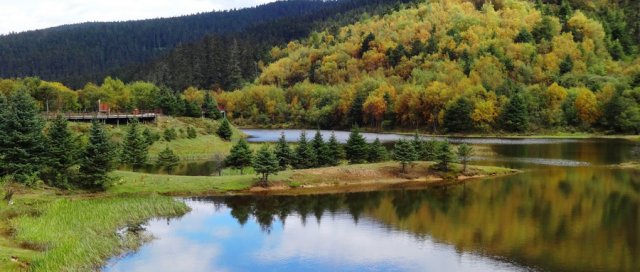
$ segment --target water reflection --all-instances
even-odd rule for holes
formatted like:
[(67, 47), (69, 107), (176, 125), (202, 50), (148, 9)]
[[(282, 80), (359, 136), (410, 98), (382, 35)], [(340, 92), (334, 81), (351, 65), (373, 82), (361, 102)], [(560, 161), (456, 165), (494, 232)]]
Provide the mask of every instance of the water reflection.
[[(640, 173), (606, 168), (574, 168), (549, 167), (529, 174), (454, 186), (426, 189), (306, 196), (257, 196), (194, 198), (187, 201), (195, 210), (181, 219), (171, 222), (170, 226), (152, 221), (149, 229), (161, 239), (143, 248), (141, 252), (116, 264), (112, 271), (148, 271), (130, 266), (137, 261), (141, 264), (152, 263), (163, 251), (157, 247), (170, 247), (174, 250), (190, 252), (194, 244), (204, 244), (215, 265), (203, 264), (207, 269), (254, 270), (361, 270), (369, 266), (374, 270), (420, 271), (502, 270), (535, 269), (557, 271), (640, 271)], [(181, 241), (165, 240), (166, 235), (183, 237)]]

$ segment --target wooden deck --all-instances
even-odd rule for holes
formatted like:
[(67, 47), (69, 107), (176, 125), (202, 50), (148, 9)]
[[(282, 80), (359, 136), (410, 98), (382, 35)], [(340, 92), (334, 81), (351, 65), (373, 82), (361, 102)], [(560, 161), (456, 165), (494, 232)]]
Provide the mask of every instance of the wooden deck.
[[(61, 115), (71, 122), (90, 122), (95, 119), (105, 123), (116, 124), (126, 124), (132, 120), (136, 119), (141, 122), (154, 122), (159, 114), (155, 113), (128, 114), (109, 114), (99, 113), (101, 114), (93, 113), (68, 113), (70, 114)], [(55, 118), (55, 116), (51, 117), (48, 118)]]

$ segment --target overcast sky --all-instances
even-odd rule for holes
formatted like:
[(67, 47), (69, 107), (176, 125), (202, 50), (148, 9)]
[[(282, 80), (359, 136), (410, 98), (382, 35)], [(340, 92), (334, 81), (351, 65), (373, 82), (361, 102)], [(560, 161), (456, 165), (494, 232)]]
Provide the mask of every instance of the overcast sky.
[(276, 1), (274, 0), (0, 0), (0, 34), (45, 28), (61, 25), (91, 21), (116, 21), (175, 16), (215, 10), (224, 10), (235, 8), (249, 7)]

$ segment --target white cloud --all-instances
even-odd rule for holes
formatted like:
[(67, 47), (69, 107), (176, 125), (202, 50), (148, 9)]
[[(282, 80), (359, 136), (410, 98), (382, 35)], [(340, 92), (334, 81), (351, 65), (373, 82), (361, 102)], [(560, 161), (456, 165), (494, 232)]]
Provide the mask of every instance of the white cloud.
[(17, 1), (12, 0), (0, 0), (0, 34), (45, 28), (66, 24), (101, 21), (121, 21), (176, 16), (216, 10), (226, 10), (234, 8), (250, 7), (276, 1), (274, 0), (137, 0), (133, 1), (129, 0), (24, 0)]

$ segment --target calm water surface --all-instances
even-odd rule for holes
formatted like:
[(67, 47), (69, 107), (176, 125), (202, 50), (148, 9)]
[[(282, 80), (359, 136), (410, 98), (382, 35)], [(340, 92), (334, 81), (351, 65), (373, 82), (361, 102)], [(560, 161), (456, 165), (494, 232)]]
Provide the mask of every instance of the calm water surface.
[(310, 196), (270, 196), (195, 198), (184, 200), (194, 210), (180, 218), (168, 220), (152, 220), (145, 227), (158, 238), (132, 254), (111, 261), (105, 271), (526, 271), (640, 271), (640, 171), (614, 169), (607, 166), (629, 160), (634, 143), (621, 140), (528, 140), (472, 139), (482, 153), (475, 158), (476, 163), (511, 167), (526, 170), (523, 174), (500, 178), (477, 181), (463, 185), (421, 189)]

